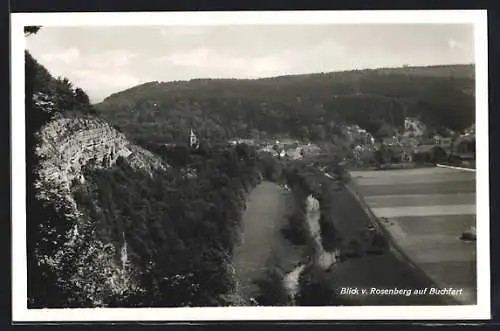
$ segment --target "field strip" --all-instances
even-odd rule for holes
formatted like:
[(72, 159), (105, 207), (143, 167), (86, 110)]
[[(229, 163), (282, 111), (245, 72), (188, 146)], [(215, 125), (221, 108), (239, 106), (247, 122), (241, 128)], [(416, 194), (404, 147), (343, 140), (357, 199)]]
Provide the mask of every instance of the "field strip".
[(412, 216), (426, 216), (449, 215), (476, 215), (476, 204), (470, 204), (468, 205), (446, 205), (424, 206), (408, 206), (388, 207), (384, 207), (372, 208), (373, 213), (378, 217), (391, 218), (397, 217)]

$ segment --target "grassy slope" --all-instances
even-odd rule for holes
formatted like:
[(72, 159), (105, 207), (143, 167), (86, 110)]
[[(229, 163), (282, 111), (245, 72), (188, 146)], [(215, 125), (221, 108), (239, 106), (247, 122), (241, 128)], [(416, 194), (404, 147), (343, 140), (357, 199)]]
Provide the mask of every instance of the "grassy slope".
[(276, 268), (283, 272), (290, 272), (301, 257), (300, 247), (294, 246), (283, 237), (281, 230), (287, 223), (291, 210), (291, 196), (287, 193), (282, 191), (278, 185), (270, 182), (263, 182), (253, 190), (248, 199), (247, 208), (242, 219), (244, 242), (235, 250), (234, 262), (235, 268), (240, 278), (242, 294), (245, 298), (258, 295), (258, 289), (252, 282), (265, 276), (266, 271)]

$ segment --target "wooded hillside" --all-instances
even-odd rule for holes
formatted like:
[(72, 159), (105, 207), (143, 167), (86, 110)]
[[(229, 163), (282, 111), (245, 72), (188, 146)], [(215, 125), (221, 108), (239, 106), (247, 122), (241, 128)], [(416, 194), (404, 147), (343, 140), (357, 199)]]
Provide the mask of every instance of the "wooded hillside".
[(402, 127), (405, 116), (419, 117), (424, 123), (433, 128), (444, 126), (453, 130), (463, 130), (474, 121), (474, 65), (457, 65), (450, 66), (414, 67), (394, 68), (287, 76), (252, 80), (230, 79), (196, 79), (188, 81), (164, 82), (149, 82), (112, 95), (96, 106), (100, 115), (123, 129), (130, 137), (147, 141), (168, 142), (185, 141), (188, 130), (191, 126), (207, 139), (225, 139), (237, 136), (260, 138), (272, 135), (290, 135), (301, 139), (326, 140), (338, 131), (337, 123), (344, 122), (358, 124), (378, 137), (390, 134), (387, 129)]

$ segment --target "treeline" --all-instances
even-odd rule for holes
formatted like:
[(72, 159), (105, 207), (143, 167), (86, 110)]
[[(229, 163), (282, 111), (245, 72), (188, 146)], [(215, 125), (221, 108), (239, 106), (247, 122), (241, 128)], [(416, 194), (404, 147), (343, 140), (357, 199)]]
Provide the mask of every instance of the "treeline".
[[(66, 77), (53, 77), (46, 68), (42, 65), (31, 55), (29, 51), (25, 50), (24, 56), (25, 60), (25, 103), (28, 147), (32, 147), (31, 142), (33, 134), (45, 123), (55, 117), (60, 116), (94, 116), (96, 113), (95, 108), (91, 105), (89, 97), (82, 88), (74, 86)], [(25, 37), (35, 37), (36, 33), (40, 30), (41, 26), (25, 26), (24, 31)]]
[(95, 115), (96, 111), (91, 104), (88, 96), (83, 89), (76, 87), (65, 77), (53, 77), (48, 70), (37, 62), (28, 51), (25, 51), (25, 95), (26, 99), (27, 115), (34, 130), (35, 130), (52, 118), (59, 115), (70, 116)]
[(377, 136), (390, 135), (392, 129), (402, 127), (405, 116), (417, 116), (430, 127), (445, 127), (460, 131), (469, 126), (474, 120), (474, 95), (469, 92), (474, 90), (473, 66), (444, 66), (424, 68), (410, 68), (390, 71), (378, 70), (367, 70), (322, 74), (289, 76), (252, 80), (220, 79), (201, 79), (178, 82), (150, 82), (112, 95), (96, 106), (101, 116), (119, 126), (132, 137), (158, 142), (174, 142), (185, 141), (189, 128), (194, 127), (202, 137), (211, 140), (226, 139), (237, 136), (259, 138), (280, 135), (289, 135), (302, 139), (324, 141), (339, 133), (339, 123), (344, 122), (358, 124)]

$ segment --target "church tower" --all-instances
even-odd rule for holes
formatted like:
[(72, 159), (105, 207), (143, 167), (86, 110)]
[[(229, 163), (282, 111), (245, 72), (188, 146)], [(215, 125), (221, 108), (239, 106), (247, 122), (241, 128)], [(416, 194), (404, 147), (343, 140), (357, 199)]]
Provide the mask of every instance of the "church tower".
[(199, 143), (198, 139), (194, 133), (192, 129), (190, 130), (189, 141), (189, 146), (194, 149), (197, 149), (199, 147)]

